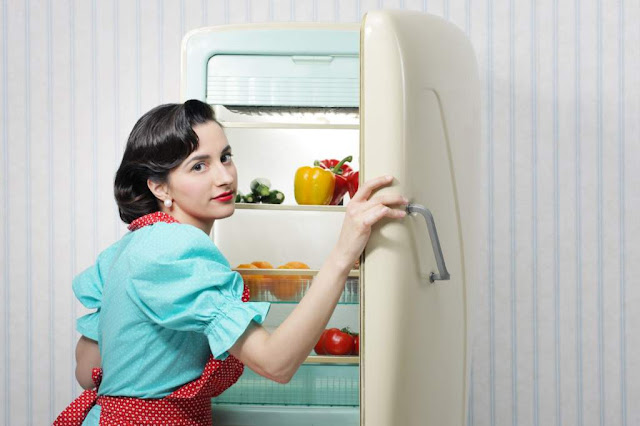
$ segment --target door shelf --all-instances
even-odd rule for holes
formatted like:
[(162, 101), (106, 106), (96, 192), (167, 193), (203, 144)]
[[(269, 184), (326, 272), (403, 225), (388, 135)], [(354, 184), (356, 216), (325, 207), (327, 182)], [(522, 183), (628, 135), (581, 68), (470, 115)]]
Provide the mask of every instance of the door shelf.
[[(317, 270), (293, 269), (248, 269), (238, 268), (234, 270), (241, 274), (250, 291), (251, 301), (255, 301), (275, 303), (298, 303), (312, 284), (313, 278), (318, 272)], [(345, 283), (345, 287), (338, 303), (343, 304), (359, 304), (359, 271), (355, 270), (350, 273)]]
[(359, 406), (359, 365), (331, 365), (303, 364), (288, 384), (281, 384), (263, 377), (247, 368), (236, 384), (217, 397), (212, 400), (212, 404), (251, 404), (325, 406)]

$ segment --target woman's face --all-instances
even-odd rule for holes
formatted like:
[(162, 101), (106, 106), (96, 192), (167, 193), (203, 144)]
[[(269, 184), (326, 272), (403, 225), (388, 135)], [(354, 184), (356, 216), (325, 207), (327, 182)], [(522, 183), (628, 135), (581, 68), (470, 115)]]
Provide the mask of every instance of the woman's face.
[(168, 186), (169, 196), (174, 203), (169, 209), (162, 205), (162, 209), (176, 218), (179, 222), (194, 225), (209, 234), (214, 221), (232, 215), (235, 209), (235, 199), (237, 188), (237, 172), (231, 154), (231, 148), (221, 127), (216, 122), (209, 122), (192, 127), (199, 139), (198, 149), (192, 153), (176, 168), (171, 171), (168, 176)]

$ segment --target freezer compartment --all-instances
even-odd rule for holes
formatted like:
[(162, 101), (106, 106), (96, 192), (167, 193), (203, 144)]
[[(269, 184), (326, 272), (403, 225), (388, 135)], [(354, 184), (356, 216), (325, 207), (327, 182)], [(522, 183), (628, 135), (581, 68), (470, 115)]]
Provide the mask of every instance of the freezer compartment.
[[(286, 270), (287, 275), (275, 275), (283, 273), (281, 270), (270, 270), (248, 269), (239, 268), (235, 270), (241, 274), (245, 283), (249, 287), (251, 296), (251, 301), (256, 301), (276, 303), (298, 303), (303, 297), (312, 284), (314, 276), (291, 275), (309, 273), (303, 270)], [(338, 304), (355, 304), (359, 303), (359, 280), (357, 276), (347, 278), (344, 290), (339, 300)], [(317, 273), (317, 270), (310, 273)]]
[(217, 426), (337, 426), (360, 426), (359, 407), (291, 407), (260, 405), (213, 405), (213, 424)]
[(350, 365), (303, 364), (288, 384), (281, 384), (270, 380), (261, 376), (246, 367), (237, 383), (222, 394), (211, 401), (215, 404), (253, 404), (299, 406), (333, 406), (354, 407), (359, 405), (359, 365)]

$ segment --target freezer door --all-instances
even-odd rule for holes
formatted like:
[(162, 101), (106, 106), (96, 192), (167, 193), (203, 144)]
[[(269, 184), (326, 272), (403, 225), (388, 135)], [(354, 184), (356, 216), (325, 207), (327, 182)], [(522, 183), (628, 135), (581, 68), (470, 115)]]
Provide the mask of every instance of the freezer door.
[[(475, 56), (465, 35), (450, 23), (430, 15), (404, 11), (377, 11), (366, 14), (361, 30), (361, 182), (387, 173), (397, 177), (392, 186), (382, 189), (377, 193), (400, 193), (432, 213), (444, 260), (438, 269), (437, 256), (424, 216), (414, 213), (401, 220), (385, 220), (375, 226), (362, 263), (361, 316), (362, 349), (361, 372), (361, 423), (367, 426), (412, 425), (431, 426), (466, 425), (470, 355), (470, 280), (478, 270), (479, 189), (479, 84)], [(431, 278), (446, 277), (441, 271), (443, 264), (451, 277), (431, 282)]]

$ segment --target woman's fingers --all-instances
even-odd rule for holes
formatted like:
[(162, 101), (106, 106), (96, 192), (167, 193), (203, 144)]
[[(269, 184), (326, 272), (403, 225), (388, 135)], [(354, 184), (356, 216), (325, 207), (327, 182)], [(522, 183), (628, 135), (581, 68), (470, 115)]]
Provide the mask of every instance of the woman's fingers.
[(371, 204), (396, 205), (407, 205), (409, 201), (404, 196), (397, 194), (385, 194), (381, 195), (377, 195), (371, 198), (368, 202)]
[(341, 256), (354, 261), (363, 251), (371, 234), (371, 227), (383, 218), (400, 219), (406, 216), (406, 210), (400, 206), (408, 205), (408, 200), (401, 195), (393, 194), (378, 194), (369, 199), (374, 191), (393, 182), (393, 176), (380, 176), (363, 183), (347, 205), (345, 218), (339, 239), (339, 244)]
[(384, 217), (395, 218), (400, 218), (406, 215), (405, 210), (390, 208), (393, 206), (406, 206), (409, 202), (404, 196), (397, 194), (392, 194), (388, 193), (373, 196), (369, 199), (373, 191), (389, 184), (393, 181), (393, 177), (388, 175), (378, 177), (365, 182), (350, 202), (347, 208), (348, 212), (354, 216), (360, 216), (360, 222), (366, 226), (370, 226), (379, 220)]
[(388, 176), (382, 176), (368, 180), (361, 185), (358, 190), (354, 196), (351, 201), (361, 201), (359, 202), (367, 201), (373, 191), (385, 185), (390, 184), (393, 180), (393, 176), (386, 175)]
[(394, 209), (384, 205), (375, 205), (368, 210), (364, 215), (363, 224), (370, 227), (376, 223), (380, 220), (385, 217), (392, 218), (401, 218), (406, 216), (406, 211), (404, 210)]

